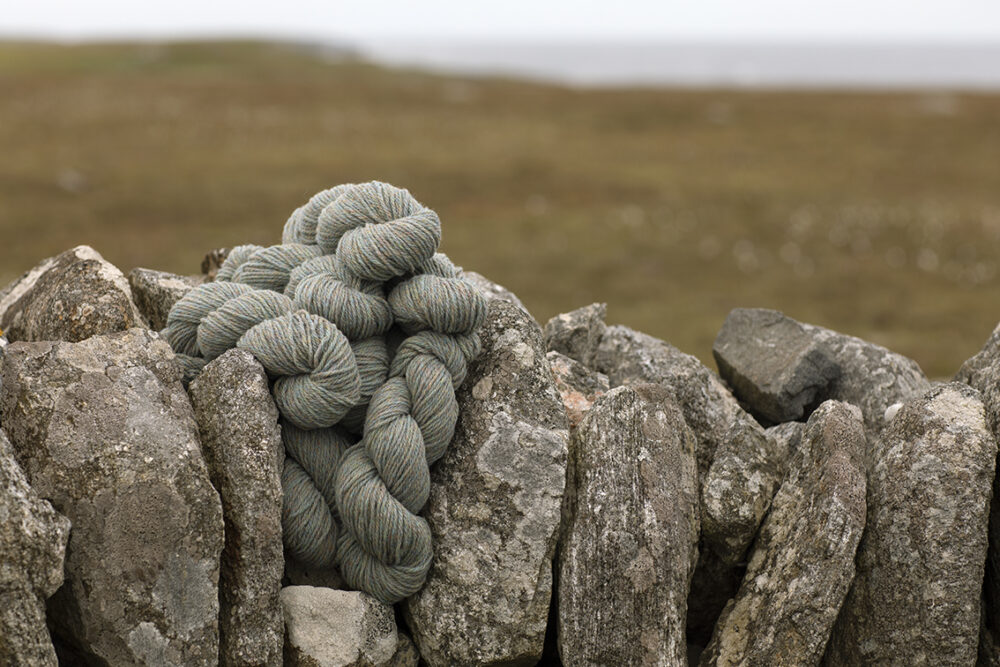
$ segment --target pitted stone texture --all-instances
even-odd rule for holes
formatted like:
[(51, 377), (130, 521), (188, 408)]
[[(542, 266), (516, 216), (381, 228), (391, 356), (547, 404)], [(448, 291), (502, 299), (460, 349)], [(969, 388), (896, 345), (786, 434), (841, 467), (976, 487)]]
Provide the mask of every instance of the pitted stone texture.
[(895, 403), (907, 401), (924, 393), (930, 385), (920, 368), (914, 361), (872, 343), (823, 328), (797, 322), (777, 311), (762, 309), (736, 309), (730, 313), (713, 349), (722, 377), (733, 387), (735, 395), (756, 414), (774, 423), (807, 417), (811, 408), (828, 399), (845, 401), (861, 408), (869, 438), (875, 436), (885, 427), (885, 410)]
[(420, 656), (416, 646), (410, 636), (402, 632), (397, 632), (397, 645), (396, 652), (385, 667), (418, 667), (420, 663)]
[(827, 665), (883, 664), (930, 665), (970, 665), (975, 663), (980, 625), (980, 599), (986, 555), (989, 504), (997, 450), (996, 440), (987, 429), (983, 405), (977, 392), (966, 385), (956, 383), (940, 386), (905, 404), (875, 444), (868, 479), (868, 525), (857, 555), (858, 572), (828, 645)]
[(558, 631), (560, 655), (565, 665), (686, 665), (685, 625), (687, 596), (696, 558), (699, 526), (695, 440), (670, 390), (656, 385), (644, 384), (614, 389), (599, 398), (573, 435), (568, 521), (565, 526), (559, 552)]
[(166, 325), (167, 317), (172, 306), (193, 288), (203, 282), (203, 277), (181, 276), (169, 273), (142, 268), (135, 268), (129, 273), (128, 278), (136, 306), (149, 322), (152, 329), (161, 331)]
[[(606, 327), (594, 359), (594, 369), (607, 375), (612, 387), (626, 384), (650, 382), (669, 387), (675, 394), (688, 424), (696, 436), (699, 488), (703, 485), (718, 447), (730, 437), (731, 429), (754, 430), (758, 425), (742, 408), (718, 377), (698, 360), (663, 341), (620, 325)], [(688, 621), (689, 636), (696, 641), (708, 641), (717, 616), (739, 582), (739, 571), (727, 570), (706, 545), (699, 548), (698, 570), (693, 577), (688, 607), (690, 614)]]
[[(1000, 440), (1000, 326), (998, 326), (979, 353), (965, 362), (956, 377), (957, 381), (965, 382), (979, 391), (984, 404), (988, 429)], [(984, 589), (985, 612), (984, 617), (985, 635), (989, 640), (987, 647), (989, 656), (999, 652), (994, 649), (994, 638), (1000, 637), (1000, 478), (994, 476), (988, 533), (988, 552), (985, 570)]]
[(730, 312), (713, 345), (713, 354), (721, 375), (744, 404), (756, 415), (772, 424), (804, 418), (829, 392), (830, 385), (839, 378), (840, 370), (827, 348), (819, 344), (803, 325), (777, 311), (770, 310), (737, 308)]
[(16, 666), (57, 665), (56, 655), (45, 621), (45, 601), (63, 584), (63, 564), (70, 528), (70, 521), (55, 511), (50, 503), (40, 498), (31, 488), (15, 458), (13, 449), (4, 432), (0, 429), (0, 664)]
[(134, 326), (145, 326), (146, 322), (134, 304), (128, 282), (120, 270), (103, 259), (99, 253), (87, 246), (78, 246), (52, 258), (46, 259), (0, 292), (0, 327), (12, 341), (62, 340), (76, 342), (96, 335), (122, 331)]
[(595, 303), (570, 312), (558, 315), (549, 320), (544, 327), (545, 349), (558, 352), (587, 366), (592, 366), (600, 342), (605, 330), (606, 303)]
[(284, 456), (276, 407), (270, 394), (265, 370), (248, 351), (232, 349), (208, 364), (189, 389), (210, 478), (221, 497), (225, 529), (225, 545), (221, 555), (219, 636), (221, 665), (280, 665), (282, 661), (283, 621), (279, 596), (283, 569), (281, 474)]
[(721, 615), (712, 640), (701, 659), (701, 665), (818, 665), (840, 608), (854, 575), (854, 557), (865, 526), (865, 481), (864, 458), (866, 442), (860, 411), (854, 406), (831, 401), (820, 406), (810, 418), (798, 450), (757, 538), (741, 587)]
[(497, 299), (507, 301), (516, 305), (527, 312), (527, 309), (521, 301), (513, 292), (478, 273), (473, 271), (461, 271), (461, 277), (474, 285), (489, 299)]
[(541, 658), (552, 587), (551, 564), (555, 549), (566, 477), (568, 426), (564, 409), (545, 356), (540, 328), (523, 309), (502, 300), (492, 300), (481, 332), (483, 349), (457, 393), (460, 414), (451, 446), (432, 472), (432, 488), (425, 514), (432, 531), (435, 548), (433, 565), (425, 587), (403, 604), (407, 621), (421, 655), (429, 665), (533, 665)]
[(734, 565), (743, 560), (769, 507), (785, 471), (786, 461), (779, 445), (766, 435), (764, 430), (756, 424), (749, 427), (736, 423), (715, 453), (715, 457), (702, 487), (702, 540), (728, 564)]
[(391, 663), (397, 648), (397, 630), (392, 607), (362, 592), (344, 591), (306, 586), (291, 586), (282, 589), (280, 594), (285, 626), (284, 665), (291, 667), (383, 667)]
[(223, 532), (221, 507), (202, 458), (194, 416), (169, 346), (150, 330), (133, 329), (76, 343), (58, 342), (12, 343), (4, 359), (0, 411), (17, 457), (34, 490), (72, 521), (72, 537), (66, 553), (66, 581), (47, 605), (58, 635), (99, 662), (114, 664), (200, 664), (218, 661), (218, 581)]
[(609, 383), (606, 376), (591, 370), (579, 362), (558, 352), (552, 351), (545, 354), (564, 405), (571, 429), (576, 427), (590, 408), (596, 398), (610, 389)]

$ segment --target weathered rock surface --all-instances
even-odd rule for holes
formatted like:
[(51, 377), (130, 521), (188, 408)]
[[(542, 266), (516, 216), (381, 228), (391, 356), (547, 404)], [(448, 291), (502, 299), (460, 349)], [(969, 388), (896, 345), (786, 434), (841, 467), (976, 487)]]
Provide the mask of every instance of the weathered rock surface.
[(396, 652), (385, 667), (418, 667), (420, 660), (420, 656), (416, 646), (411, 637), (403, 632), (397, 632), (397, 645)]
[[(994, 475), (988, 532), (988, 548), (984, 582), (984, 602), (983, 637), (981, 651), (987, 656), (1000, 655), (996, 640), (1000, 635), (1000, 478)], [(1000, 441), (1000, 326), (998, 326), (979, 353), (970, 359), (962, 366), (955, 379), (968, 384), (979, 391), (985, 407), (987, 426), (996, 438)], [(1000, 657), (993, 663), (986, 660), (985, 664), (1000, 664)]]
[(99, 253), (87, 246), (78, 246), (52, 258), (46, 259), (0, 292), (0, 327), (12, 341), (34, 341), (53, 340), (80, 341), (95, 335), (111, 333), (147, 324), (133, 302), (129, 284), (120, 270), (103, 259)]
[(832, 665), (882, 664), (931, 665), (972, 665), (976, 660), (980, 623), (980, 598), (986, 554), (989, 504), (997, 450), (996, 441), (987, 429), (983, 405), (977, 392), (966, 385), (956, 383), (940, 386), (905, 404), (875, 444), (868, 480), (868, 525), (857, 555), (858, 572), (830, 640), (826, 663)]
[(858, 408), (831, 400), (820, 406), (811, 416), (790, 469), (775, 498), (753, 550), (742, 585), (721, 615), (711, 642), (701, 658), (701, 665), (819, 665), (839, 609), (854, 575), (854, 557), (865, 526), (865, 434)]
[(703, 541), (719, 555), (725, 563), (734, 565), (742, 560), (751, 544), (785, 472), (786, 462), (779, 445), (766, 435), (764, 429), (756, 425), (734, 424), (729, 435), (716, 450), (714, 459), (701, 490), (703, 512), (701, 534)]
[[(594, 369), (607, 375), (612, 387), (627, 384), (650, 382), (669, 387), (677, 397), (685, 420), (696, 436), (699, 485), (703, 485), (718, 447), (735, 433), (757, 430), (758, 424), (742, 408), (718, 377), (698, 360), (663, 341), (620, 325), (606, 327), (594, 359)], [(692, 581), (688, 606), (689, 614), (687, 626), (690, 639), (694, 642), (707, 642), (718, 615), (739, 584), (741, 573), (725, 563), (704, 543), (699, 549), (698, 566)]]
[(4, 431), (0, 429), (0, 665), (57, 665), (56, 655), (45, 621), (45, 601), (63, 584), (63, 564), (71, 523), (31, 489), (15, 458), (12, 447)]
[(391, 663), (397, 648), (397, 631), (393, 608), (364, 593), (306, 586), (290, 586), (282, 589), (280, 594), (285, 626), (284, 664), (290, 667), (382, 667)]
[(154, 330), (160, 330), (166, 326), (167, 317), (172, 306), (193, 288), (202, 282), (202, 278), (183, 276), (142, 268), (135, 268), (129, 273), (128, 278), (135, 304)]
[(495, 283), (479, 273), (472, 271), (462, 271), (461, 276), (474, 285), (489, 299), (500, 299), (514, 304), (528, 312), (526, 307), (516, 295), (505, 287)]
[(283, 620), (279, 596), (283, 571), (281, 474), (284, 457), (277, 410), (270, 394), (265, 370), (248, 351), (232, 349), (208, 364), (189, 389), (210, 479), (221, 497), (225, 530), (225, 544), (222, 552), (219, 588), (220, 608), (219, 625), (220, 665), (278, 665), (282, 664)]
[(406, 601), (404, 608), (410, 630), (424, 660), (430, 665), (533, 665), (541, 657), (552, 588), (551, 565), (557, 539), (566, 475), (568, 432), (566, 415), (544, 353), (541, 329), (524, 310), (503, 300), (492, 300), (482, 332), (483, 349), (457, 393), (460, 415), (453, 440), (446, 454), (432, 471), (431, 495), (424, 513), (431, 528), (435, 547), (434, 562), (425, 587)]
[(696, 559), (699, 524), (695, 440), (671, 392), (654, 384), (615, 388), (598, 399), (573, 436), (569, 510), (559, 554), (558, 625), (559, 649), (564, 665), (686, 664), (685, 623), (687, 594)]
[(594, 358), (606, 327), (604, 320), (607, 306), (603, 303), (595, 303), (588, 306), (566, 313), (555, 316), (547, 322), (544, 328), (545, 349), (558, 352), (587, 366), (593, 365)]
[(850, 403), (861, 408), (868, 436), (874, 436), (884, 428), (886, 409), (894, 403), (907, 401), (925, 392), (930, 385), (920, 368), (914, 361), (872, 343), (823, 328), (797, 322), (777, 311), (762, 309), (734, 309), (727, 318), (713, 348), (720, 373), (743, 404), (755, 414), (772, 423), (807, 417), (811, 409), (829, 398)]
[(607, 377), (588, 368), (579, 362), (555, 351), (551, 351), (545, 354), (563, 402), (571, 428), (577, 426), (596, 398), (610, 389)]
[(202, 458), (194, 416), (169, 346), (150, 330), (133, 329), (76, 343), (58, 342), (12, 343), (4, 358), (0, 411), (19, 462), (35, 491), (73, 522), (65, 565), (66, 582), (48, 603), (57, 634), (95, 661), (113, 664), (208, 664), (218, 660), (218, 581), (223, 532), (221, 507)]

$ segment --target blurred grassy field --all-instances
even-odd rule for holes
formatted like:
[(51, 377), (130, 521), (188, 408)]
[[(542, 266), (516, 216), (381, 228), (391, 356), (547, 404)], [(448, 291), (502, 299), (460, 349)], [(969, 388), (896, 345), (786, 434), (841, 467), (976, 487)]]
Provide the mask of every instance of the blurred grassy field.
[(84, 242), (127, 271), (136, 265), (195, 274), (206, 249), (243, 243), (275, 244), (287, 215), (314, 192), (337, 183), (380, 179), (406, 188), (442, 216), (445, 251), (459, 264), (478, 271), (516, 291), (539, 319), (598, 300), (609, 302), (609, 321), (635, 326), (711, 362), (711, 344), (729, 308), (762, 305), (886, 345), (916, 359), (931, 376), (949, 376), (981, 346), (1000, 317), (1000, 95), (928, 93), (891, 94), (646, 90), (583, 90), (502, 80), (475, 80), (325, 61), (308, 49), (257, 43), (65, 46), (0, 43), (0, 284), (5, 284), (43, 258)]

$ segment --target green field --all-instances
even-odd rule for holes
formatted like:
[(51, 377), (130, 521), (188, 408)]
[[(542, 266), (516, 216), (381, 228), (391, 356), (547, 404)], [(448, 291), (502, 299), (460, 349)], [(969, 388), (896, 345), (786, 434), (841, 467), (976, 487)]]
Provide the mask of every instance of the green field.
[(925, 93), (845, 93), (576, 89), (511, 81), (447, 77), (325, 61), (306, 48), (255, 43), (165, 45), (89, 45), (0, 44), (0, 284), (9, 281), (41, 259), (77, 244), (89, 244), (126, 271), (137, 265), (192, 274), (207, 249), (244, 243), (275, 244), (287, 215), (314, 192), (338, 183), (380, 179), (406, 188), (441, 215), (445, 250), (459, 264), (482, 273), (516, 291), (539, 320), (593, 301), (609, 302), (608, 319), (650, 332), (710, 362), (712, 341), (729, 309), (736, 306), (773, 306), (795, 317), (873, 340), (915, 358), (932, 377), (949, 376), (980, 347), (1000, 317), (1000, 95)]

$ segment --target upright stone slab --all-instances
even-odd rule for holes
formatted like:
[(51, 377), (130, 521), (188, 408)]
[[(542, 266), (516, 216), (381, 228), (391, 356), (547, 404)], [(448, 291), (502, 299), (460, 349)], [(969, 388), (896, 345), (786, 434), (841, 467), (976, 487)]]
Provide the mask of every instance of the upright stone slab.
[(98, 252), (88, 246), (78, 246), (52, 258), (46, 259), (0, 292), (0, 329), (5, 331), (10, 340), (33, 341), (53, 340), (80, 341), (94, 335), (107, 334), (147, 324), (134, 304), (128, 281), (118, 268), (104, 260)]
[(741, 588), (722, 613), (709, 646), (701, 658), (702, 666), (759, 665), (818, 665), (840, 608), (855, 572), (854, 557), (865, 526), (865, 481), (864, 458), (866, 442), (860, 411), (854, 406), (832, 401), (824, 403), (811, 416), (790, 470), (775, 498), (755, 544)]
[(344, 591), (306, 586), (290, 586), (282, 589), (280, 594), (285, 624), (284, 664), (288, 667), (389, 667), (396, 656), (397, 644), (397, 630), (392, 607), (362, 592)]
[[(995, 474), (993, 486), (988, 533), (988, 549), (984, 583), (984, 627), (982, 651), (989, 656), (1000, 655), (1000, 648), (996, 648), (996, 641), (1000, 636), (1000, 479)], [(979, 391), (984, 404), (988, 426), (996, 439), (1000, 440), (1000, 326), (998, 326), (979, 353), (965, 362), (955, 379), (968, 384)], [(994, 662), (1000, 666), (1000, 658)], [(988, 660), (984, 664), (995, 664)]]
[(154, 330), (162, 330), (166, 325), (167, 317), (172, 306), (192, 289), (203, 281), (204, 277), (181, 276), (170, 273), (141, 268), (135, 268), (129, 273), (128, 278), (132, 291), (134, 301), (139, 310), (147, 319)]
[[(663, 341), (620, 325), (606, 327), (594, 356), (593, 369), (607, 375), (611, 386), (649, 382), (663, 385), (674, 391), (687, 423), (696, 436), (699, 486), (703, 485), (718, 448), (730, 438), (741, 432), (751, 438), (758, 425), (743, 409), (717, 376), (694, 357), (684, 353)], [(688, 608), (688, 637), (695, 643), (707, 642), (718, 615), (739, 584), (741, 571), (723, 562), (709, 546), (703, 544), (699, 550), (698, 565), (692, 582)]]
[(523, 309), (502, 300), (492, 300), (481, 332), (483, 349), (457, 393), (460, 414), (454, 438), (446, 454), (432, 471), (432, 488), (425, 514), (434, 538), (435, 558), (425, 587), (405, 602), (404, 610), (420, 655), (430, 665), (497, 665), (534, 664), (541, 657), (552, 590), (551, 565), (556, 545), (566, 474), (568, 431), (565, 411), (545, 357), (540, 328)]
[(872, 343), (820, 327), (799, 323), (777, 311), (762, 309), (734, 309), (727, 318), (713, 348), (721, 376), (733, 387), (735, 395), (755, 414), (774, 423), (807, 417), (811, 409), (824, 400), (839, 400), (858, 406), (862, 411), (868, 436), (873, 437), (884, 428), (886, 411), (891, 405), (918, 397), (930, 387), (929, 383), (916, 362)]
[(18, 460), (35, 491), (73, 522), (65, 565), (66, 582), (49, 602), (50, 616), (60, 637), (99, 664), (210, 664), (218, 660), (219, 556), (223, 540), (222, 509), (203, 462), (193, 410), (180, 382), (180, 369), (169, 346), (150, 330), (133, 329), (76, 343), (58, 342), (12, 343), (4, 357), (0, 411)]
[(70, 530), (70, 522), (33, 491), (14, 457), (14, 453), (4, 431), (0, 429), (0, 665), (56, 666), (56, 655), (45, 621), (45, 601), (62, 585), (64, 557)]
[(670, 390), (647, 384), (614, 389), (599, 398), (573, 435), (570, 502), (559, 555), (558, 636), (560, 657), (565, 665), (686, 665), (685, 619), (688, 590), (696, 558), (699, 525), (695, 441)]
[(828, 665), (891, 664), (950, 666), (973, 665), (976, 659), (980, 622), (980, 599), (986, 555), (989, 504), (998, 443), (987, 428), (980, 394), (966, 385), (955, 383), (937, 387), (903, 406), (875, 444), (869, 476), (867, 528), (857, 556), (858, 572), (829, 643), (826, 659)]
[(282, 544), (282, 497), (281, 474), (284, 457), (277, 410), (270, 394), (265, 370), (248, 351), (232, 349), (208, 364), (189, 389), (210, 478), (221, 496), (225, 530), (225, 544), (221, 558), (219, 636), (221, 665), (282, 665), (283, 617), (279, 598), (284, 560)]

